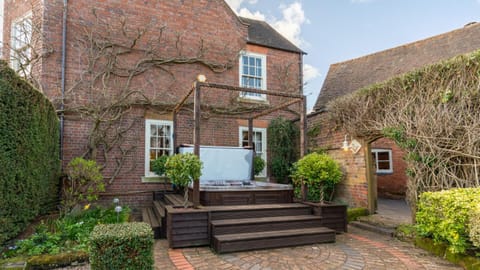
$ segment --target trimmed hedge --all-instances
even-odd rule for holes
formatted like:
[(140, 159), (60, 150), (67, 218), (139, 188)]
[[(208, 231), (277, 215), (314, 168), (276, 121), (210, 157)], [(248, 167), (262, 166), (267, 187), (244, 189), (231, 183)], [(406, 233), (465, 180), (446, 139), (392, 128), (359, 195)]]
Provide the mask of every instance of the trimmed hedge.
[(55, 208), (58, 201), (58, 194), (60, 166), (59, 149), (59, 129), (57, 116), (54, 107), (47, 98), (18, 76), (10, 69), (5, 61), (0, 61), (0, 207), (0, 246), (23, 230), (32, 219), (38, 215), (45, 213)]
[(449, 244), (449, 250), (453, 253), (465, 253), (467, 249), (472, 248), (472, 242), (469, 237), (470, 218), (472, 213), (477, 209), (480, 196), (480, 188), (464, 188), (462, 189), (454, 189), (435, 192), (426, 192), (421, 195), (418, 204), (418, 210), (416, 214), (417, 230), (421, 236), (431, 238), (438, 243), (441, 242)]
[(471, 213), (469, 221), (469, 235), (470, 239), (475, 247), (480, 248), (480, 203), (478, 203), (476, 209)]
[(99, 269), (153, 269), (154, 262), (153, 255), (153, 246), (154, 242), (152, 229), (148, 224), (141, 222), (131, 222), (133, 223), (111, 224), (101, 224), (96, 226), (91, 233), (89, 247), (91, 268), (94, 270)]

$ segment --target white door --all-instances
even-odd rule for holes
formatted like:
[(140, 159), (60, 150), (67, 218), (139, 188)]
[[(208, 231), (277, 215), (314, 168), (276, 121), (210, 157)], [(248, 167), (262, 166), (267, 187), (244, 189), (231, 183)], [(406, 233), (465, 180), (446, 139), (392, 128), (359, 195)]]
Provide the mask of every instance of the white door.
[[(253, 142), (255, 149), (256, 155), (261, 157), (264, 161), (266, 165), (267, 162), (266, 139), (266, 129), (264, 128), (253, 128)], [(248, 127), (240, 127), (239, 130), (239, 145), (243, 147), (248, 145)], [(266, 177), (267, 175), (267, 169), (266, 171), (267, 166), (265, 166), (264, 170), (257, 176), (260, 177)]]

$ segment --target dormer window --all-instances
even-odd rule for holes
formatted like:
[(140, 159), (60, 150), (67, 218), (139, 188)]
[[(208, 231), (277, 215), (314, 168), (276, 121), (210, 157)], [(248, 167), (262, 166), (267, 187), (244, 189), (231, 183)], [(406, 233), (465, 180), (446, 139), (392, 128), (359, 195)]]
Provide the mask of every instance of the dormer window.
[[(266, 83), (267, 85), (266, 74), (266, 55), (259, 54), (255, 53), (246, 52), (241, 54), (240, 59), (240, 68), (239, 66), (240, 74), (239, 76), (240, 80), (240, 86), (243, 87), (263, 90), (267, 90)], [(258, 100), (265, 100), (267, 95), (256, 93), (242, 92), (240, 95), (242, 98)]]

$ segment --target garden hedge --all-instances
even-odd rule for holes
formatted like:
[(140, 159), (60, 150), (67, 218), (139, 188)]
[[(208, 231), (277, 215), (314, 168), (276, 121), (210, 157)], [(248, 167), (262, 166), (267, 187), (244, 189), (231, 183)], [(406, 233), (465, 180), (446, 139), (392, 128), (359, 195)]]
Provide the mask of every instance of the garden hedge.
[(471, 222), (476, 222), (474, 214), (478, 208), (480, 193), (480, 188), (463, 188), (461, 189), (454, 189), (435, 192), (426, 192), (421, 195), (418, 204), (418, 210), (416, 214), (417, 230), (420, 236), (431, 238), (438, 243), (446, 243), (452, 253), (464, 253), (469, 249), (473, 248), (472, 240), (469, 235), (470, 228), (475, 228)]
[(23, 230), (26, 226), (35, 216), (47, 212), (55, 207), (58, 201), (58, 190), (60, 166), (59, 149), (59, 136), (58, 119), (54, 107), (46, 97), (17, 75), (10, 69), (5, 61), (0, 61), (0, 207), (0, 245)]
[(148, 224), (141, 222), (131, 222), (133, 223), (111, 224), (102, 224), (95, 226), (91, 234), (89, 247), (91, 268), (94, 270), (125, 269), (153, 269), (154, 262), (153, 255), (153, 246), (154, 242), (152, 229)]

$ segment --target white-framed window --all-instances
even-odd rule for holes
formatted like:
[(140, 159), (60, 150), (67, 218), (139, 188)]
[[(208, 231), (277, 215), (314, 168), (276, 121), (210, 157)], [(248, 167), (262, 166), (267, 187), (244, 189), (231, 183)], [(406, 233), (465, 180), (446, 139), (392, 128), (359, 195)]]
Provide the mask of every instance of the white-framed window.
[(372, 154), (374, 165), (375, 163), (376, 173), (378, 174), (393, 173), (392, 151), (393, 150), (387, 149), (372, 149)]
[[(253, 132), (252, 136), (254, 148), (257, 156), (260, 156), (265, 162), (266, 164), (267, 160), (267, 147), (266, 149), (267, 144), (266, 129), (264, 128), (253, 128)], [(243, 127), (243, 126), (239, 128), (239, 146), (243, 147), (248, 146), (248, 127)], [(264, 169), (258, 176), (262, 177), (266, 177), (266, 165)]]
[(11, 28), (10, 51), (10, 62), (12, 69), (16, 71), (29, 72), (30, 66), (29, 62), (31, 57), (31, 53), (32, 25), (32, 15), (33, 14), (29, 13), (24, 16), (12, 22)]
[[(265, 90), (267, 89), (266, 62), (266, 55), (248, 52), (244, 52), (240, 54), (239, 65), (239, 83), (241, 87), (252, 88), (254, 89)], [(258, 100), (266, 100), (266, 95), (264, 94), (245, 92), (241, 92), (240, 95), (243, 98)]]
[(157, 120), (151, 120), (147, 119), (145, 122), (145, 176), (158, 176), (151, 171), (150, 167), (151, 162), (161, 156), (166, 155), (173, 155), (174, 151), (173, 138), (173, 121)]

